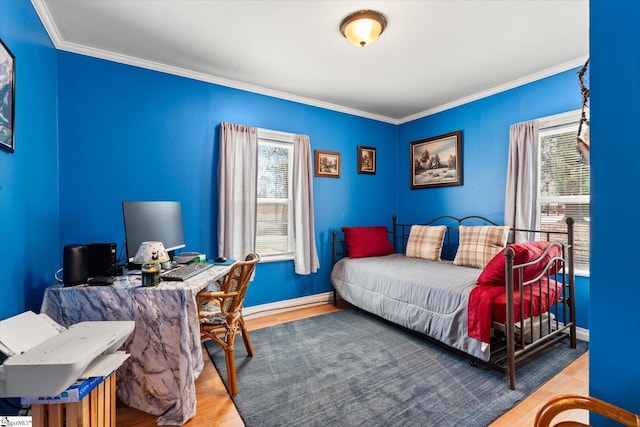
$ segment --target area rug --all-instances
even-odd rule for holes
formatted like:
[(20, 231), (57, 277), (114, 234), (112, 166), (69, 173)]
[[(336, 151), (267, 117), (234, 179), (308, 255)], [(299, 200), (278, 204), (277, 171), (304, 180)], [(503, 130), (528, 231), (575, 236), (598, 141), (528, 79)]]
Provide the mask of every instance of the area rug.
[[(241, 337), (235, 341), (239, 393), (233, 399), (246, 426), (360, 426), (487, 426), (564, 368), (587, 349), (586, 343), (579, 341), (578, 349), (571, 349), (566, 340), (520, 366), (516, 373), (516, 390), (508, 389), (506, 375), (483, 366), (473, 367), (464, 356), (438, 346), (412, 333), (359, 310), (348, 309), (249, 332), (256, 356), (248, 358)], [(223, 381), (227, 384), (224, 354), (220, 346), (212, 342), (205, 342), (206, 347)]]

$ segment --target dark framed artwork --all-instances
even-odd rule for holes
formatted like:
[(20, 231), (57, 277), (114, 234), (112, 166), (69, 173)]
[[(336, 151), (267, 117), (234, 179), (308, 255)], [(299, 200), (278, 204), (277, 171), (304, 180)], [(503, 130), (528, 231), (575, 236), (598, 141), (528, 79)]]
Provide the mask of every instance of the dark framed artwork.
[(317, 150), (315, 150), (315, 176), (322, 177), (332, 177), (339, 178), (340, 174), (340, 153), (336, 152)]
[(4, 149), (10, 152), (14, 152), (14, 133), (15, 91), (15, 57), (0, 38), (0, 148)]
[(376, 148), (372, 147), (362, 146), (358, 146), (357, 159), (357, 170), (359, 174), (376, 174)]
[(410, 180), (411, 189), (415, 189), (462, 185), (462, 130), (416, 141), (410, 143), (410, 169), (411, 173)]

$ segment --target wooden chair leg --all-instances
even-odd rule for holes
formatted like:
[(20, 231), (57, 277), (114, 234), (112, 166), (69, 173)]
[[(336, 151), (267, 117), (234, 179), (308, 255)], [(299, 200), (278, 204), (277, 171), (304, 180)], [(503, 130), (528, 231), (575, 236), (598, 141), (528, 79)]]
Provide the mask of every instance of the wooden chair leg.
[(226, 357), (227, 371), (229, 394), (233, 396), (237, 395), (238, 391), (236, 373), (235, 367), (234, 352), (233, 348), (229, 348), (226, 352)]
[(243, 340), (245, 347), (245, 348), (249, 357), (253, 357), (254, 356), (254, 352), (250, 339), (248, 331), (246, 327), (243, 319), (239, 321)]
[(234, 345), (236, 332), (234, 331), (229, 334), (225, 348), (225, 354), (226, 358), (227, 370), (228, 386), (230, 395), (233, 396), (237, 395), (238, 391), (235, 362)]

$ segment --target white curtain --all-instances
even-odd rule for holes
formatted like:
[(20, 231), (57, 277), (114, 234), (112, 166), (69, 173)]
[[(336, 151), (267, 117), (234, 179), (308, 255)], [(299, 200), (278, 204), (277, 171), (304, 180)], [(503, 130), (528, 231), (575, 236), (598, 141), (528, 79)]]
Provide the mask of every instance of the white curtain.
[(294, 135), (294, 141), (293, 180), (292, 184), (293, 196), (293, 211), (295, 246), (295, 273), (304, 275), (317, 272), (319, 264), (315, 240), (313, 195), (312, 178), (311, 153), (309, 137), (305, 135)]
[[(223, 122), (221, 126), (218, 178), (219, 193), (218, 202), (218, 247), (219, 255), (238, 260), (243, 259), (248, 253), (255, 252), (256, 242), (257, 196), (258, 128)], [(315, 240), (311, 153), (309, 137), (305, 135), (294, 135), (292, 190), (293, 194), (293, 221), (295, 248), (294, 271), (298, 274), (308, 274), (317, 272), (319, 264)]]
[(243, 260), (247, 254), (255, 251), (257, 210), (256, 203), (258, 148), (258, 129), (253, 127), (223, 122), (220, 127), (220, 147), (218, 175), (218, 254), (236, 260)]
[[(514, 124), (510, 128), (510, 140), (505, 201), (505, 224), (519, 229), (535, 230), (537, 226), (538, 216), (537, 204), (538, 188), (538, 145), (539, 127), (538, 120)], [(531, 240), (536, 238), (534, 233), (517, 233), (515, 237), (516, 242)]]

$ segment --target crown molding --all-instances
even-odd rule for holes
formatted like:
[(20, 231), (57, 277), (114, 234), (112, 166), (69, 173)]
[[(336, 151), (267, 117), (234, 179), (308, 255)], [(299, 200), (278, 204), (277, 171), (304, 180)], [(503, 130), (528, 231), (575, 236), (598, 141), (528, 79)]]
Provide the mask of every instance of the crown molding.
[(63, 40), (43, 0), (30, 0), (36, 11), (56, 49), (106, 60), (183, 77), (259, 94), (365, 118), (395, 125), (399, 125), (423, 118), (444, 111), (514, 88), (583, 65), (588, 56), (575, 59), (524, 77), (427, 110), (398, 119), (309, 98), (229, 79), (150, 61), (71, 43)]
[(498, 86), (477, 93), (442, 105), (413, 115), (407, 116), (401, 119), (397, 120), (397, 124), (401, 124), (422, 118), (462, 105), (502, 92), (563, 72), (583, 65), (589, 56), (584, 56), (532, 74), (526, 76)]

